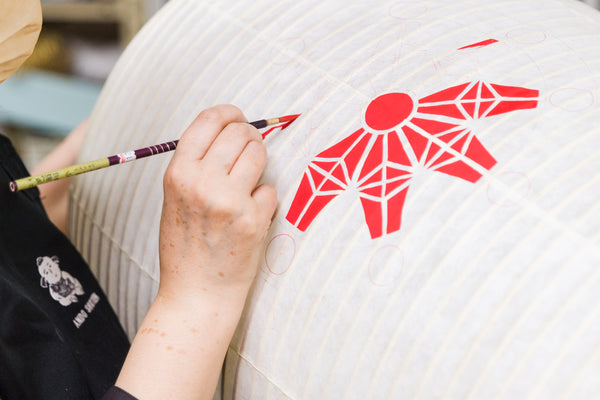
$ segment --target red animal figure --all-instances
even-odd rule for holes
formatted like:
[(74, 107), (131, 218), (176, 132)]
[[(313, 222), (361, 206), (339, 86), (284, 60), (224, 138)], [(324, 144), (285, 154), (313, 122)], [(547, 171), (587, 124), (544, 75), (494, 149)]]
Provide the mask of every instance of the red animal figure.
[(464, 126), (466, 121), (489, 117), (517, 110), (530, 109), (537, 107), (538, 90), (477, 82), (469, 82), (440, 91), (415, 102), (410, 96), (404, 93), (388, 93), (375, 98), (367, 107), (364, 118), (365, 126), (317, 155), (307, 168), (285, 219), (304, 232), (327, 204), (351, 185), (357, 188), (371, 239), (400, 230), (403, 207), (415, 166), (419, 166), (473, 182), (480, 180), (483, 171), (491, 169), (496, 163), (494, 159), (470, 130)]

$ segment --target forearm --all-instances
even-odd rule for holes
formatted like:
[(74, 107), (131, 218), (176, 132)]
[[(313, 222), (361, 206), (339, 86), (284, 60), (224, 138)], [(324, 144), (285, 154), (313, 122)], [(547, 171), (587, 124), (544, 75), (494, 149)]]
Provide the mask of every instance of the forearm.
[(159, 293), (137, 333), (116, 385), (132, 394), (140, 400), (173, 398), (180, 399), (211, 399), (215, 391), (226, 352), (242, 311), (246, 292), (240, 291), (223, 294), (205, 292), (185, 298), (181, 296), (164, 296)]
[(240, 110), (232, 106), (217, 106), (200, 114), (182, 136), (164, 177), (164, 197), (159, 242), (160, 268), (160, 284), (159, 293), (137, 334), (116, 385), (142, 400), (171, 398), (176, 399), (210, 399), (215, 389), (227, 349), (241, 314), (250, 287), (256, 275), (262, 246), (277, 204), (276, 192), (270, 185), (258, 185), (266, 160), (266, 151), (259, 132), (248, 123)]

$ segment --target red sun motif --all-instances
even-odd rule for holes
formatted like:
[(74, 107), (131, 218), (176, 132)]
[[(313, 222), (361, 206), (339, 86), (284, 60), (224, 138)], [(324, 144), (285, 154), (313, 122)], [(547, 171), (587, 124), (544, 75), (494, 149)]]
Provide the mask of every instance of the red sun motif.
[(317, 155), (308, 165), (285, 219), (304, 232), (327, 204), (351, 185), (357, 188), (371, 239), (400, 230), (403, 207), (414, 169), (418, 166), (437, 171), (475, 183), (480, 179), (483, 171), (491, 169), (497, 162), (466, 126), (466, 122), (524, 109), (537, 108), (539, 91), (525, 88), (478, 82), (466, 83), (440, 91), (415, 102), (410, 96), (404, 93), (386, 93), (372, 100), (365, 112), (364, 118), (365, 126)]

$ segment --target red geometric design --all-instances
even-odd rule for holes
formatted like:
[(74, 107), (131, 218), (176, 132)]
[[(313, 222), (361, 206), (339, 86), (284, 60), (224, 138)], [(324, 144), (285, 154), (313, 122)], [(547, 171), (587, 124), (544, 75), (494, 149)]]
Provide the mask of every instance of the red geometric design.
[(388, 93), (375, 98), (365, 110), (365, 126), (317, 155), (307, 168), (286, 217), (288, 221), (304, 232), (326, 205), (351, 185), (357, 189), (371, 238), (375, 238), (400, 230), (402, 212), (410, 181), (417, 166), (444, 173), (474, 183), (480, 179), (484, 170), (489, 170), (496, 164), (495, 160), (470, 130), (465, 127), (465, 122), (523, 109), (531, 109), (537, 106), (538, 90), (479, 82), (466, 83), (440, 91), (415, 102), (410, 96), (404, 93)]

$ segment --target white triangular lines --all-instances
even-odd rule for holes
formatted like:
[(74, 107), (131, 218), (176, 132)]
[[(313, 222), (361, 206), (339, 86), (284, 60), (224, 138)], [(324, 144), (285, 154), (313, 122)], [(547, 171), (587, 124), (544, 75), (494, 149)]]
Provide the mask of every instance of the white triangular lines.
[[(331, 171), (327, 171), (311, 162), (309, 166), (307, 175), (312, 191), (317, 195), (341, 194), (347, 187), (347, 184), (331, 174)], [(339, 190), (322, 190), (322, 187), (329, 181), (330, 181), (341, 187)], [(311, 170), (313, 170), (317, 173), (321, 174), (324, 178), (317, 187)], [(344, 170), (345, 175), (347, 178), (347, 172), (345, 169), (345, 164), (339, 162), (335, 165), (341, 165)]]
[[(438, 168), (443, 164), (447, 164), (458, 160), (458, 156), (454, 155), (451, 159), (445, 160), (444, 162), (437, 165), (436, 164), (440, 157), (448, 151), (444, 148), (440, 148), (432, 158), (424, 165), (426, 169), (431, 169), (435, 165), (434, 170)], [(471, 131), (464, 129), (463, 128), (463, 132), (459, 134), (454, 138), (448, 142), (447, 141), (446, 147), (452, 147), (456, 143), (461, 140), (466, 136), (468, 137), (465, 143), (461, 148), (459, 154), (466, 157), (465, 154), (468, 148), (467, 143), (471, 143), (470, 142), (472, 135)]]
[[(438, 157), (445, 152), (446, 152), (452, 155), (453, 162), (460, 160), (475, 170), (483, 175), (487, 170), (483, 167), (473, 160), (467, 157), (462, 153), (452, 148), (449, 144), (445, 142), (421, 128), (409, 122), (407, 125), (412, 129), (429, 139), (426, 150), (421, 158), (421, 163), (425, 158), (432, 144), (435, 144), (440, 147), (440, 151), (436, 152), (436, 157)], [(474, 135), (471, 131), (465, 129), (465, 134)], [(451, 129), (449, 130), (442, 133), (449, 133), (455, 131), (455, 129)], [(435, 161), (429, 162), (425, 166), (430, 165)], [(467, 147), (463, 146), (463, 150), (466, 152)], [(467, 143), (470, 143), (471, 138), (470, 136)], [(439, 164), (436, 169), (440, 167)], [(450, 143), (454, 143), (452, 140)], [(460, 134), (456, 136), (461, 136)]]
[(438, 138), (448, 134), (451, 133), (459, 131), (465, 130), (465, 127), (463, 126), (458, 125), (451, 128), (449, 129), (436, 134), (428, 134), (428, 136), (436, 137)]

